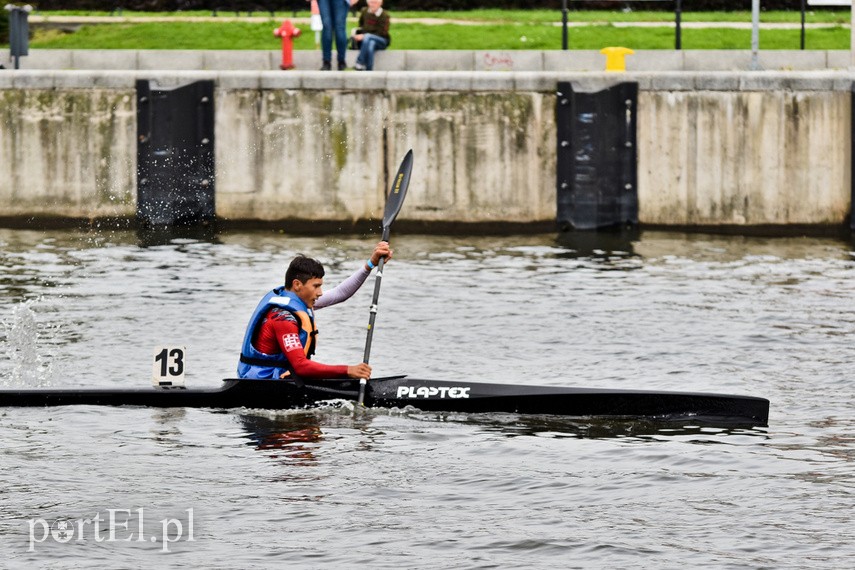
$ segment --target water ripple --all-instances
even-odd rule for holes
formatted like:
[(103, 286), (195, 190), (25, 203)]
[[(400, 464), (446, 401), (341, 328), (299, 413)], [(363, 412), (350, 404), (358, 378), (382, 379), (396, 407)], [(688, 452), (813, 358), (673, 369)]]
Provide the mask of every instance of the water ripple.
[[(582, 236), (466, 237), (401, 236), (386, 275), (371, 360), (379, 376), (406, 372), (414, 376), (536, 384), (747, 393), (773, 401), (769, 428), (722, 430), (696, 426), (505, 414), (431, 413), (414, 408), (361, 411), (342, 401), (317, 410), (161, 410), (83, 407), (0, 410), (0, 553), (8, 567), (75, 568), (92, 564), (117, 567), (234, 568), (365, 566), (421, 568), (434, 567), (759, 567), (846, 568), (855, 555), (855, 424), (852, 364), (855, 360), (855, 259), (851, 244), (814, 238), (759, 239), (645, 232), (625, 239)], [(188, 384), (211, 387), (232, 374), (245, 322), (260, 295), (280, 280), (288, 260), (299, 251), (326, 260), (330, 285), (346, 277), (365, 259), (371, 239), (291, 237), (267, 232), (226, 234), (212, 238), (140, 238), (129, 232), (33, 232), (0, 230), (0, 355), (0, 381), (6, 386), (144, 386), (148, 381), (152, 346), (176, 342), (188, 346)], [(163, 554), (160, 543), (85, 541), (66, 545), (47, 540), (28, 553), (28, 521), (87, 518), (112, 509), (140, 509), (153, 533), (163, 520), (194, 509), (195, 541), (173, 543), (173, 553)], [(351, 302), (319, 312), (322, 330), (319, 360), (344, 363), (361, 355), (371, 287), (365, 287)]]

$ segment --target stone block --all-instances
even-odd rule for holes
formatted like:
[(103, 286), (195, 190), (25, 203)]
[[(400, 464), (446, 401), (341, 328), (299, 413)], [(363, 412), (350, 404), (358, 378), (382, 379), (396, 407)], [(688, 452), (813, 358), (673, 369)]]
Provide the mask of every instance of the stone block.
[(560, 74), (552, 72), (547, 73), (541, 72), (514, 72), (513, 76), (514, 80), (514, 89), (518, 91), (523, 91), (546, 92), (550, 93), (555, 91), (558, 81), (564, 80)]
[(687, 71), (733, 71), (750, 70), (751, 66), (751, 52), (744, 50), (684, 50), (683, 59), (683, 69)]
[(200, 69), (212, 70), (235, 71), (252, 71), (269, 70), (271, 63), (270, 51), (266, 50), (207, 50), (202, 53), (202, 65)]
[(431, 79), (434, 75), (433, 72), (387, 72), (386, 77), (387, 90), (394, 91), (408, 91), (425, 92), (429, 90)]
[(71, 61), (69, 68), (73, 69), (88, 70), (129, 70), (138, 69), (138, 50), (70, 50), (70, 55)]
[[(54, 79), (53, 86), (56, 89), (92, 89), (95, 85), (96, 78), (105, 72), (98, 71), (80, 70), (58, 70), (53, 72)], [(106, 73), (110, 76), (110, 71)]]
[(305, 71), (300, 73), (302, 81), (302, 88), (307, 89), (323, 90), (332, 89), (343, 89), (345, 76), (349, 72), (329, 71)]
[(847, 70), (852, 68), (851, 55), (849, 50), (829, 50), (825, 52), (826, 54), (826, 66), (828, 69), (841, 70)]
[[(698, 74), (690, 74), (679, 72), (647, 72), (638, 74), (639, 80), (643, 79), (643, 89), (647, 90), (670, 91), (688, 91), (695, 90), (695, 80)], [(639, 81), (639, 87), (642, 88), (642, 81)]]
[[(29, 55), (20, 58), (21, 69), (57, 69), (72, 69), (72, 61), (71, 50), (60, 50), (30, 49)], [(6, 66), (9, 68), (13, 67), (14, 62), (10, 61)]]
[(815, 72), (794, 72), (769, 71), (765, 72), (746, 72), (739, 74), (740, 90), (752, 91), (829, 91), (834, 89), (835, 81), (839, 74), (821, 71)]
[(515, 91), (515, 81), (512, 73), (505, 73), (488, 71), (470, 72), (471, 88), (474, 91), (489, 91), (493, 92), (500, 91)]
[(822, 70), (804, 73), (791, 74), (789, 81), (790, 89), (797, 91), (830, 91), (834, 90), (835, 78), (836, 74)]
[(137, 75), (141, 79), (150, 79), (152, 89), (172, 89), (178, 87), (184, 86), (197, 81), (208, 80), (218, 80), (218, 73), (210, 71), (160, 71), (156, 73), (142, 69)]
[(219, 71), (217, 75), (217, 88), (225, 90), (242, 89), (257, 89), (261, 88), (261, 74), (266, 72), (256, 70), (240, 71), (233, 71)]
[(521, 71), (543, 71), (543, 51), (512, 51), (476, 51), (474, 54), (474, 70), (479, 71), (502, 72)]
[(303, 75), (306, 73), (321, 73), (319, 72), (304, 72), (293, 70), (284, 71), (282, 70), (261, 72), (258, 76), (261, 89), (299, 89), (303, 87)]
[(435, 71), (439, 70), (448, 71), (473, 71), (475, 67), (474, 62), (474, 52), (466, 50), (412, 50), (406, 52), (405, 67), (406, 71)]
[[(296, 70), (303, 71), (316, 71), (320, 70), (322, 63), (322, 57), (320, 51), (314, 51), (300, 50), (294, 52), (293, 61)], [(281, 52), (272, 52), (270, 56), (270, 61), (268, 69), (279, 70), (281, 62)]]
[(377, 71), (401, 71), (406, 70), (406, 52), (398, 50), (387, 50), (375, 53), (374, 70)]
[(838, 91), (852, 91), (855, 84), (855, 72), (844, 72), (842, 73), (836, 73), (834, 77), (833, 86), (833, 90)]
[(683, 62), (684, 52), (676, 50), (638, 50), (633, 54), (626, 56), (626, 68), (628, 72), (645, 71), (681, 71), (683, 68)]
[(790, 74), (775, 72), (767, 72), (760, 71), (756, 72), (745, 72), (740, 74), (740, 91), (783, 91), (791, 89), (790, 78)]
[(353, 71), (344, 74), (344, 88), (351, 90), (385, 90), (387, 83), (386, 78), (388, 72), (374, 71)]
[(570, 81), (575, 92), (597, 92), (608, 88), (624, 81), (631, 80), (624, 74), (608, 73), (604, 73), (579, 74), (575, 74), (562, 80)]
[(818, 70), (825, 69), (826, 65), (826, 54), (824, 51), (804, 50), (761, 50), (758, 55), (758, 59), (761, 69), (773, 71), (804, 70)]
[(54, 85), (54, 70), (20, 70), (15, 73), (13, 81), (14, 88), (19, 89), (53, 89)]
[[(107, 89), (134, 89), (136, 80), (139, 76), (138, 70), (114, 70), (112, 71), (105, 71), (94, 73), (90, 71), (87, 73), (92, 73), (93, 83), (95, 87)], [(87, 71), (75, 70), (76, 73), (85, 74)]]
[(556, 51), (543, 51), (543, 71), (550, 71), (566, 72), (570, 71), (602, 71), (605, 67), (605, 57), (597, 51), (583, 50), (556, 50)]
[(730, 72), (706, 72), (694, 74), (695, 80), (695, 89), (701, 91), (738, 91), (740, 87), (740, 79), (738, 73)]
[(468, 72), (458, 72), (435, 72), (431, 74), (429, 84), (429, 90), (434, 91), (469, 91), (472, 87), (472, 73)]
[(139, 70), (201, 70), (205, 69), (204, 65), (205, 59), (205, 52), (201, 50), (170, 50), (166, 51), (150, 50), (139, 50), (137, 64)]

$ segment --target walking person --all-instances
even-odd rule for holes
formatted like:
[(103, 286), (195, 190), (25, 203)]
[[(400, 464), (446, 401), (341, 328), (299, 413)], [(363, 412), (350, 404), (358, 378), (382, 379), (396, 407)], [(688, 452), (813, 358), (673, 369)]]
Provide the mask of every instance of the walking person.
[(358, 26), (353, 36), (354, 40), (360, 43), (360, 50), (354, 68), (358, 71), (373, 70), (375, 50), (385, 50), (392, 41), (389, 33), (390, 23), (389, 13), (382, 8), (383, 0), (367, 0), (368, 6), (361, 11)]
[(331, 71), (333, 37), (335, 38), (338, 70), (342, 71), (346, 69), (346, 56), (347, 44), (346, 23), (347, 15), (350, 9), (358, 0), (318, 0), (318, 6), (322, 22), (321, 43), (323, 61), (321, 71)]

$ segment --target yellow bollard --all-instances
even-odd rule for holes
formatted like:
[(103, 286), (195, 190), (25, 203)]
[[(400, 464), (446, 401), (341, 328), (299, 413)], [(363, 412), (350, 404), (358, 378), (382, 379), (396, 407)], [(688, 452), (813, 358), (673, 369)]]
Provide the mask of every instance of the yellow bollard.
[(624, 47), (606, 47), (599, 52), (606, 56), (606, 66), (605, 71), (610, 72), (622, 72), (626, 71), (625, 58), (626, 55), (634, 54), (634, 50)]

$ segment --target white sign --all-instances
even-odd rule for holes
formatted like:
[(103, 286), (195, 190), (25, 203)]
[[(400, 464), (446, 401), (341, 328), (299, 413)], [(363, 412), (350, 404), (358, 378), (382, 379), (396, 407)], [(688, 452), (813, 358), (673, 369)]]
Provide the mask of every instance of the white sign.
[(77, 548), (93, 543), (131, 542), (161, 544), (161, 552), (170, 552), (170, 544), (179, 541), (194, 542), (194, 517), (193, 508), (186, 509), (187, 517), (161, 519), (161, 532), (152, 531), (146, 532), (144, 508), (140, 507), (134, 510), (128, 509), (107, 509), (107, 515), (103, 516), (101, 512), (97, 512), (95, 516), (70, 520), (59, 519), (51, 522), (43, 518), (29, 519), (29, 547), (26, 552), (35, 552), (37, 545), (49, 539), (53, 542), (63, 544), (73, 542)]
[(186, 347), (179, 347), (159, 346), (154, 349), (153, 357), (154, 355), (152, 374), (152, 384), (156, 387), (184, 387), (184, 381)]
[(852, 6), (852, 0), (807, 0), (807, 5), (812, 6)]

